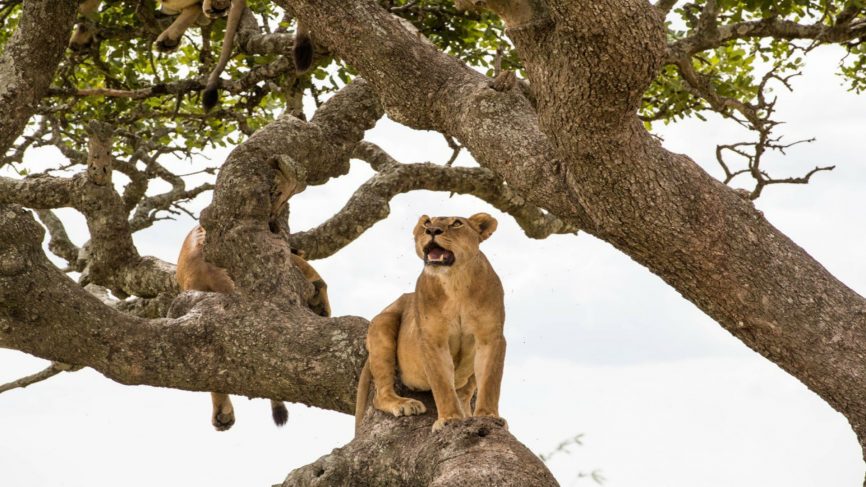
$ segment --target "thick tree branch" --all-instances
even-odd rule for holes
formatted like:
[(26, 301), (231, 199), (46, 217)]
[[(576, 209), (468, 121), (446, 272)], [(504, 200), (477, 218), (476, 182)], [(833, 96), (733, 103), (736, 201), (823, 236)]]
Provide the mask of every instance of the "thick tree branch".
[(4, 113), (0, 120), (0, 154), (4, 154), (22, 131), (48, 88), (56, 68), (62, 58), (78, 5), (75, 0), (34, 0), (25, 2), (19, 25), (0, 57), (0, 113)]
[(112, 186), (95, 184), (83, 173), (68, 179), (43, 175), (21, 179), (0, 178), (0, 204), (15, 203), (38, 209), (50, 209), (64, 207), (72, 207), (83, 213), (87, 219), (91, 240), (87, 248), (87, 264), (85, 282), (93, 282), (108, 287), (121, 296), (129, 294), (150, 297), (169, 291), (177, 292), (173, 266), (151, 257), (140, 257), (133, 244), (123, 202)]
[(491, 80), (437, 49), (427, 41), (404, 27), (402, 23), (375, 2), (368, 0), (350, 3), (331, 0), (323, 2), (307, 0), (275, 0), (277, 4), (290, 8), (330, 48), (360, 72), (375, 89), (391, 118), (413, 128), (435, 130), (459, 140), (480, 164), (501, 174), (514, 174), (508, 183), (535, 206), (555, 211), (560, 217), (572, 219), (579, 226), (591, 225), (591, 221), (574, 201), (566, 197), (561, 160), (538, 127), (537, 116), (530, 103), (518, 90), (500, 92), (490, 88)]
[(473, 418), (450, 425), (431, 435), (430, 429), (435, 417), (435, 407), (430, 394), (406, 392), (404, 396), (413, 397), (426, 403), (428, 412), (424, 415), (397, 418), (369, 409), (359, 432), (353, 441), (310, 464), (291, 472), (283, 483), (283, 487), (312, 487), (397, 485), (411, 487), (437, 486), (444, 487), (487, 485), (502, 487), (537, 487), (559, 485), (539, 458), (520, 443), (504, 428), (502, 421), (490, 418)]
[(237, 286), (249, 292), (262, 292), (270, 296), (280, 296), (291, 290), (295, 296), (306, 296), (313, 291), (306, 281), (293, 281), (282, 275), (274, 275), (272, 269), (291, 268), (289, 244), (271, 232), (271, 189), (278, 167), (285, 174), (290, 174), (298, 187), (313, 184), (322, 184), (331, 178), (348, 172), (350, 158), (356, 144), (382, 115), (382, 108), (368, 83), (361, 78), (344, 88), (321, 106), (309, 123), (287, 114), (257, 132), (247, 141), (232, 152), (220, 171), (212, 205), (202, 215), (202, 223), (208, 234), (205, 253), (209, 261), (227, 270)]
[(243, 296), (188, 292), (175, 303), (174, 319), (145, 320), (114, 310), (69, 279), (47, 260), (41, 248), (42, 230), (29, 213), (19, 207), (0, 204), (0, 347), (20, 350), (47, 359), (90, 367), (123, 384), (144, 384), (198, 391), (213, 391), (293, 401), (349, 413), (354, 405), (355, 384), (365, 356), (363, 343), (367, 324), (363, 319), (351, 317), (325, 319), (287, 301), (253, 301)]

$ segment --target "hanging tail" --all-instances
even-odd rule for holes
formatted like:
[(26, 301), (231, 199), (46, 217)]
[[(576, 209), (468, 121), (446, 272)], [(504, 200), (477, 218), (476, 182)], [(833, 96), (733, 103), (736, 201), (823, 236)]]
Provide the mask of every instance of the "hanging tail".
[(355, 434), (357, 434), (359, 430), (367, 408), (367, 403), (369, 395), (371, 380), (371, 374), (368, 358), (363, 367), (360, 376), (357, 388), (355, 415)]
[(279, 401), (271, 400), (272, 416), (274, 423), (278, 426), (282, 426), (286, 424), (288, 420), (288, 411), (284, 403)]
[(202, 104), (205, 111), (210, 111), (219, 101), (218, 87), (220, 76), (224, 70), (230, 58), (234, 43), (234, 38), (238, 29), (241, 17), (246, 7), (246, 0), (233, 0), (229, 12), (221, 51), (219, 61), (210, 74), (205, 88), (202, 93)]
[(297, 73), (304, 73), (310, 69), (313, 61), (314, 49), (311, 37), (309, 31), (302, 22), (298, 21), (294, 40), (293, 53), (295, 68)]

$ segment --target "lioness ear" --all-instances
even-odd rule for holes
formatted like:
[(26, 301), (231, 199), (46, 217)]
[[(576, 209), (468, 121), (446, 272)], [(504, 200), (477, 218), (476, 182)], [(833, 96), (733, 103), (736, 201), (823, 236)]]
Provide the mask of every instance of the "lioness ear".
[(480, 236), (480, 240), (483, 241), (490, 237), (496, 229), (498, 224), (497, 220), (488, 214), (484, 213), (479, 213), (469, 217), (469, 221), (478, 229)]
[(428, 215), (424, 214), (419, 219), (414, 228), (413, 233), (416, 234), (422, 232), (425, 223), (431, 219)]

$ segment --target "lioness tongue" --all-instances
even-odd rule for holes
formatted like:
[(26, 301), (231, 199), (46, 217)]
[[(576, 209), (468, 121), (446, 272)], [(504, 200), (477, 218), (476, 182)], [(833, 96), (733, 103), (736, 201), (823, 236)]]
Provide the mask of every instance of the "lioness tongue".
[(447, 251), (443, 249), (439, 248), (433, 248), (427, 253), (428, 260), (439, 261), (445, 259)]

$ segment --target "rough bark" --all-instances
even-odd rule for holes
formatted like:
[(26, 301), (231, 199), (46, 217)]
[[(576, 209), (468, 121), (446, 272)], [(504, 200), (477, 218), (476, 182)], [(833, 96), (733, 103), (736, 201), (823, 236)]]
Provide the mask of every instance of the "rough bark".
[(76, 0), (34, 0), (24, 2), (23, 11), (19, 26), (0, 56), (0, 107), (3, 107), (3, 115), (0, 119), (0, 153), (4, 153), (21, 133), (36, 107), (47, 91), (55, 70), (66, 47), (77, 7)]
[(291, 472), (283, 483), (282, 487), (317, 486), (325, 487), (432, 486), (464, 486), (487, 485), (507, 487), (541, 487), (558, 485), (543, 463), (531, 452), (508, 433), (501, 420), (489, 418), (476, 418), (449, 424), (434, 435), (429, 432), (435, 417), (435, 406), (430, 395), (401, 390), (401, 395), (418, 399), (425, 403), (428, 413), (418, 416), (397, 418), (369, 408), (359, 432), (353, 441), (310, 464)]

